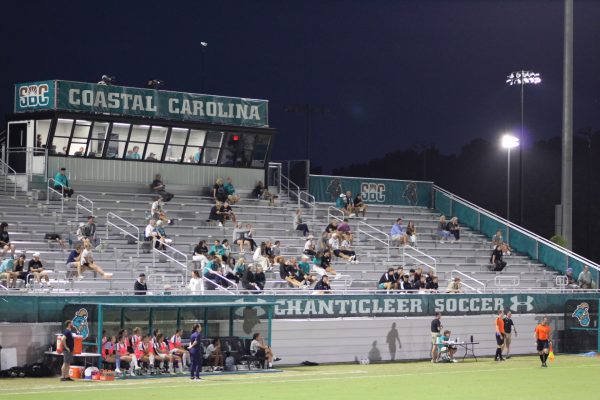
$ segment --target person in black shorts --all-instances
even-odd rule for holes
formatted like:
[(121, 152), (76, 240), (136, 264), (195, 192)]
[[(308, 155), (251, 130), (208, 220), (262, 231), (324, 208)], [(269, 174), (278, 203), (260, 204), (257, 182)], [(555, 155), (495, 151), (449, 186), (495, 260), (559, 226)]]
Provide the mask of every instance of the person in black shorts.
[(73, 360), (74, 339), (72, 332), (73, 327), (71, 319), (64, 322), (65, 329), (61, 340), (62, 342), (63, 363), (61, 367), (61, 376), (60, 381), (72, 381), (69, 375), (70, 366)]
[(431, 354), (432, 358), (431, 361), (436, 362), (438, 355), (438, 348), (437, 339), (441, 334), (442, 325), (441, 324), (441, 313), (436, 311), (434, 318), (431, 323), (431, 338), (432, 345)]
[(517, 337), (517, 330), (515, 325), (512, 319), (512, 314), (509, 310), (505, 315), (504, 322), (505, 333), (504, 340), (504, 347), (506, 355), (505, 358), (508, 359), (510, 358), (510, 347), (512, 339), (512, 333), (514, 329), (514, 336)]

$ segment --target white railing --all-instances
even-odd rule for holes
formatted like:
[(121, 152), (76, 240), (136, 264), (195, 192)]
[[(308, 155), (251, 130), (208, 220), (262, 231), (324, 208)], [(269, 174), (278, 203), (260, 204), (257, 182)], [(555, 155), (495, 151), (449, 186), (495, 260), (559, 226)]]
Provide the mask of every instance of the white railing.
[[(450, 273), (450, 280), (454, 279), (455, 275), (457, 275), (462, 278), (462, 285), (478, 293), (481, 293), (486, 287), (485, 283), (482, 282), (476, 279), (457, 270), (452, 270)], [(476, 288), (463, 281), (467, 280), (471, 283), (481, 286), (481, 288)]]
[(183, 262), (170, 255), (165, 251), (159, 249), (153, 246), (153, 257), (152, 264), (154, 268), (156, 260), (156, 253), (165, 257), (173, 262), (179, 267), (183, 269), (185, 277), (185, 281), (188, 282), (188, 267), (189, 265), (188, 260), (188, 256), (182, 252), (170, 245), (165, 243), (160, 243), (160, 245), (165, 247), (170, 250), (176, 255), (180, 255), (185, 261)]
[(291, 200), (291, 195), (294, 195), (299, 206), (300, 204), (300, 187), (292, 181), (286, 176), (282, 174), (280, 174), (282, 188), (285, 188)]
[[(312, 195), (305, 191), (301, 191), (299, 192), (298, 201), (300, 206), (300, 203), (305, 205), (309, 208), (311, 209), (313, 217), (314, 217), (315, 213), (316, 198)], [(307, 200), (302, 199), (303, 195), (306, 199)]]
[(557, 245), (549, 240), (510, 222), (510, 221), (496, 215), (489, 211), (478, 206), (435, 185), (433, 185), (434, 197), (435, 195), (435, 190), (445, 195), (451, 200), (464, 205), (474, 210), (478, 213), (478, 226), (474, 229), (481, 230), (481, 225), (479, 215), (480, 214), (494, 220), (507, 228), (507, 235), (506, 242), (510, 244), (510, 228), (538, 242), (538, 246), (536, 246), (536, 253), (534, 258), (539, 260), (539, 245), (542, 244), (547, 246), (561, 253), (567, 258), (567, 263), (564, 265), (568, 265), (568, 258), (571, 258), (600, 272), (600, 265), (569, 250)]
[(13, 178), (12, 180), (14, 184), (14, 190), (13, 197), (16, 199), (17, 182), (16, 177), (16, 171), (12, 168), (5, 162), (2, 160), (0, 160), (0, 169), (5, 176), (4, 185), (4, 190), (6, 193), (7, 189), (7, 183), (9, 176), (9, 174), (12, 174)]
[(519, 286), (520, 284), (520, 276), (515, 276), (499, 275), (494, 278), (494, 284), (496, 287), (507, 288), (515, 288)]
[(150, 274), (147, 278), (149, 284), (162, 285), (163, 289), (167, 290), (164, 288), (166, 284), (171, 284), (174, 282), (177, 288), (181, 288), (186, 286), (186, 282), (182, 274), (175, 274), (161, 273), (159, 274)]
[[(49, 178), (47, 184), (47, 193), (46, 204), (49, 204), (50, 200), (50, 195), (51, 193), (55, 193), (59, 195), (61, 199), (61, 213), (65, 212), (64, 211), (64, 193), (61, 192), (55, 189), (55, 186), (60, 186), (64, 192), (65, 186), (59, 182), (55, 181), (53, 178)], [(50, 183), (54, 182), (54, 184)]]
[[(77, 195), (76, 200), (76, 221), (79, 221), (79, 210), (80, 208), (87, 212), (89, 216), (90, 215), (93, 216), (94, 214), (94, 205), (93, 201), (86, 197), (82, 195)], [(87, 202), (88, 205), (89, 203), (89, 208), (80, 203), (83, 201)]]
[[(202, 293), (205, 294), (205, 282), (208, 282), (208, 284), (214, 286), (218, 289), (222, 291), (224, 291), (228, 294), (234, 295), (235, 293), (227, 288), (207, 278), (203, 275), (202, 276)], [(235, 283), (220, 275), (220, 278), (234, 284), (236, 289), (236, 293), (238, 291), (238, 287)]]
[[(137, 256), (140, 257), (140, 229), (134, 224), (130, 222), (111, 212), (106, 213), (106, 238), (108, 241), (109, 235), (109, 226), (115, 228), (122, 233), (130, 237), (134, 238), (137, 246)], [(115, 219), (123, 223), (128, 227), (132, 228), (136, 233), (136, 235), (133, 234), (126, 229), (122, 227), (111, 221), (111, 219)]]
[[(391, 259), (390, 258), (390, 236), (383, 231), (371, 225), (370, 225), (363, 221), (360, 221), (357, 228), (358, 235), (363, 234), (378, 242), (383, 244), (386, 250), (387, 256), (387, 260)], [(381, 235), (384, 237), (379, 237), (375, 235)]]
[[(335, 207), (331, 206), (330, 205), (327, 209), (327, 215), (328, 223), (332, 218), (342, 222), (345, 216), (345, 214), (344, 213)], [(340, 217), (336, 215), (341, 215), (341, 217)]]
[[(437, 272), (437, 260), (433, 257), (429, 255), (414, 247), (405, 245), (406, 246), (402, 246), (402, 262), (405, 263), (405, 256), (415, 261), (420, 264), (424, 265), (435, 272)], [(420, 256), (414, 256), (405, 252), (408, 250), (416, 252)], [(423, 261), (423, 258), (429, 260), (427, 261)]]

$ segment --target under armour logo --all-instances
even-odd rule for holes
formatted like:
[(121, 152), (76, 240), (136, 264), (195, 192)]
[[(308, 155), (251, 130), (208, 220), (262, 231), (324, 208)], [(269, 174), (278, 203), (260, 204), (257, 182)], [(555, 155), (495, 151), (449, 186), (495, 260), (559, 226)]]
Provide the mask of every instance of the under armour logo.
[(535, 299), (531, 296), (526, 296), (526, 301), (519, 301), (519, 296), (512, 296), (510, 299), (511, 303), (510, 310), (514, 312), (517, 312), (521, 306), (522, 306), (526, 307), (526, 311), (529, 312), (533, 310), (534, 309), (533, 304), (533, 300)]

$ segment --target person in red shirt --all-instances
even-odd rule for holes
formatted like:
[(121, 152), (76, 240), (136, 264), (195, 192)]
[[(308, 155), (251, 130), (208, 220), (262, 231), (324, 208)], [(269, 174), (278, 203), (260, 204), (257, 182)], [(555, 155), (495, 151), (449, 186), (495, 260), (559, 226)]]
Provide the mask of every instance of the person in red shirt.
[(181, 359), (177, 356), (170, 353), (167, 345), (164, 339), (164, 335), (159, 332), (156, 336), (153, 344), (156, 356), (160, 359), (161, 370), (164, 364), (164, 360), (168, 362), (168, 372), (171, 374), (175, 374), (173, 367), (174, 361), (178, 361), (178, 364), (181, 365)]
[(150, 341), (150, 335), (145, 335), (141, 341), (137, 345), (135, 349), (135, 355), (137, 359), (141, 362), (149, 363), (148, 364), (152, 375), (154, 373), (155, 359), (154, 347)]
[(503, 310), (498, 310), (498, 316), (495, 322), (495, 332), (497, 347), (494, 361), (506, 361), (502, 356), (502, 352), (504, 344), (505, 331), (504, 324), (504, 315)]
[(177, 356), (181, 358), (181, 362), (179, 363), (181, 372), (185, 368), (190, 364), (189, 356), (189, 352), (184, 348), (181, 340), (181, 336), (182, 330), (178, 328), (175, 330), (175, 334), (170, 338), (169, 345), (170, 353)]
[(543, 317), (541, 323), (536, 326), (535, 331), (535, 337), (537, 346), (537, 350), (543, 367), (547, 367), (546, 363), (548, 356), (550, 347), (552, 343), (551, 338), (551, 329), (548, 323), (547, 317)]
[(120, 365), (121, 361), (129, 362), (130, 366), (129, 372), (131, 376), (135, 376), (135, 371), (140, 369), (136, 355), (129, 353), (128, 348), (128, 337), (123, 335), (119, 337), (115, 346), (116, 360), (116, 366), (117, 370), (114, 371), (119, 374)]

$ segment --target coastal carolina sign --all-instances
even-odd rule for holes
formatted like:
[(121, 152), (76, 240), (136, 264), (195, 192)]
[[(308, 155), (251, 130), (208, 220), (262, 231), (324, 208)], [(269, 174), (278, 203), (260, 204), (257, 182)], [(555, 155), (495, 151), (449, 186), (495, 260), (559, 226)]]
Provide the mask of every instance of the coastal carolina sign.
[(65, 81), (42, 81), (15, 85), (15, 112), (25, 112), (52, 109), (93, 113), (189, 121), (196, 121), (218, 124), (263, 127), (268, 126), (268, 102), (264, 100), (247, 99), (148, 89)]

